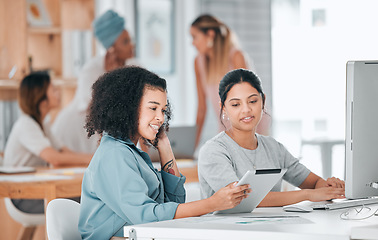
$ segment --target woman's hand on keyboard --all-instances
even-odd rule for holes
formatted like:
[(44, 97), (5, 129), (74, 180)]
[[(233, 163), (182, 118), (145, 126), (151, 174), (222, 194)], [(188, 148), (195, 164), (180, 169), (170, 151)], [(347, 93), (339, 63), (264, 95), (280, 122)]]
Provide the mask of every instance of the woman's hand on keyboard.
[(342, 188), (345, 189), (345, 183), (344, 181), (339, 179), (340, 178), (331, 177), (333, 178), (327, 178), (329, 179), (325, 180), (321, 178), (318, 180), (315, 186), (315, 188), (330, 187), (338, 188)]
[(314, 201), (312, 202), (323, 201), (333, 199), (340, 199), (345, 198), (345, 189), (343, 188), (325, 187), (321, 187), (323, 188), (310, 189), (306, 189), (302, 191), (307, 191), (307, 200)]
[(326, 181), (326, 182), (328, 185), (328, 186), (336, 188), (341, 188), (345, 189), (345, 183), (344, 181), (339, 179), (340, 178), (331, 177), (333, 178), (328, 178)]

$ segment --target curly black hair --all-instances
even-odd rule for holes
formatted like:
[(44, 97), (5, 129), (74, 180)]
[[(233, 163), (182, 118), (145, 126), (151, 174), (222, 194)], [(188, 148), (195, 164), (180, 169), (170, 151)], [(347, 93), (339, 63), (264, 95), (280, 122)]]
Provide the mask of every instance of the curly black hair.
[[(97, 132), (101, 135), (105, 132), (111, 136), (122, 139), (133, 139), (137, 134), (138, 129), (139, 109), (140, 104), (145, 88), (158, 89), (167, 92), (166, 81), (155, 74), (143, 68), (135, 66), (127, 66), (104, 74), (92, 85), (92, 99), (87, 114), (85, 127), (89, 137)], [(169, 102), (165, 113), (165, 122), (161, 128), (167, 132), (169, 124), (171, 117), (171, 110)]]

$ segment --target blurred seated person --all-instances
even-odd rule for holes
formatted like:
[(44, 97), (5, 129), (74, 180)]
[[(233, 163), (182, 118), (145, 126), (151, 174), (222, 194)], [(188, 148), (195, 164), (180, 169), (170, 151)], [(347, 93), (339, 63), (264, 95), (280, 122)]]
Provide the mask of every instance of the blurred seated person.
[[(18, 95), (19, 99), (19, 103), (22, 113), (18, 120), (14, 124), (6, 144), (4, 154), (4, 166), (24, 166), (41, 167), (51, 165), (55, 167), (69, 165), (82, 165), (87, 166), (91, 160), (92, 154), (76, 153), (65, 147), (51, 134), (50, 128), (48, 121), (44, 121), (50, 110), (59, 106), (60, 102), (60, 96), (58, 91), (52, 84), (49, 75), (43, 72), (35, 72), (25, 77), (21, 82)], [(12, 199), (13, 204), (20, 210), (29, 213), (44, 213), (44, 204), (43, 200), (38, 200)]]
[(91, 99), (91, 88), (94, 82), (103, 74), (110, 71), (130, 63), (131, 58), (133, 58), (133, 51), (134, 47), (131, 40), (129, 33), (124, 27), (125, 21), (122, 17), (112, 10), (109, 10), (93, 21), (94, 34), (98, 41), (103, 45), (107, 54), (95, 57), (85, 64), (78, 78), (78, 83), (76, 92), (73, 101), (59, 113), (52, 126), (52, 133), (66, 146), (75, 151), (85, 153), (94, 153), (97, 148), (100, 138), (97, 134), (88, 139), (87, 134), (84, 128), (87, 108)]

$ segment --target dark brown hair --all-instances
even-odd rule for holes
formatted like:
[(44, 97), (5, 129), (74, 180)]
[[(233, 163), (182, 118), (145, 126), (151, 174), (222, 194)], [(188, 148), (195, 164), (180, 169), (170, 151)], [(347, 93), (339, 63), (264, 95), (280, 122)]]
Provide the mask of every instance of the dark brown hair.
[(263, 109), (264, 113), (266, 113), (265, 110), (265, 94), (264, 94), (261, 81), (257, 75), (253, 72), (249, 70), (243, 69), (238, 69), (230, 71), (226, 74), (220, 82), (219, 87), (219, 96), (221, 101), (221, 105), (220, 118), (223, 125), (222, 117), (224, 104), (227, 97), (228, 93), (234, 85), (239, 84), (243, 82), (247, 82), (248, 83), (259, 92), (260, 96), (262, 97)]
[(47, 99), (47, 91), (51, 81), (49, 75), (45, 72), (33, 72), (25, 77), (21, 82), (18, 94), (19, 105), (22, 111), (26, 114), (32, 117), (41, 127), (43, 129), (41, 114), (39, 108), (41, 102)]

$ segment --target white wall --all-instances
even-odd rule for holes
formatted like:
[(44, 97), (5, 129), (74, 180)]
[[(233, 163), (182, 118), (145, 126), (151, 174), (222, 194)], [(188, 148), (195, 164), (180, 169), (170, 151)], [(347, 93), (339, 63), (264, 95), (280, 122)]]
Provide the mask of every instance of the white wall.
[(170, 75), (162, 75), (168, 81), (168, 95), (171, 101), (173, 108), (173, 118), (172, 125), (195, 125), (197, 104), (196, 86), (195, 82), (194, 63), (195, 50), (191, 43), (191, 38), (189, 31), (191, 21), (195, 18), (197, 5), (196, 1), (175, 1), (175, 66), (176, 68), (174, 73)]
[[(347, 60), (376, 60), (378, 56), (377, 46), (378, 38), (378, 31), (376, 31), (378, 1), (372, 0), (273, 0), (273, 16), (274, 22), (272, 31), (273, 61), (273, 70), (274, 118), (277, 131), (275, 137), (289, 148), (296, 157), (299, 153), (301, 139), (327, 138), (344, 140), (345, 126), (345, 102), (346, 64)], [(302, 162), (314, 172), (322, 176), (319, 146), (304, 146), (302, 150)], [(335, 146), (333, 153), (334, 175), (343, 179), (344, 152), (343, 145)], [(323, 24), (313, 24), (313, 10), (324, 10), (325, 18)], [(293, 142), (297, 146), (292, 146)]]

